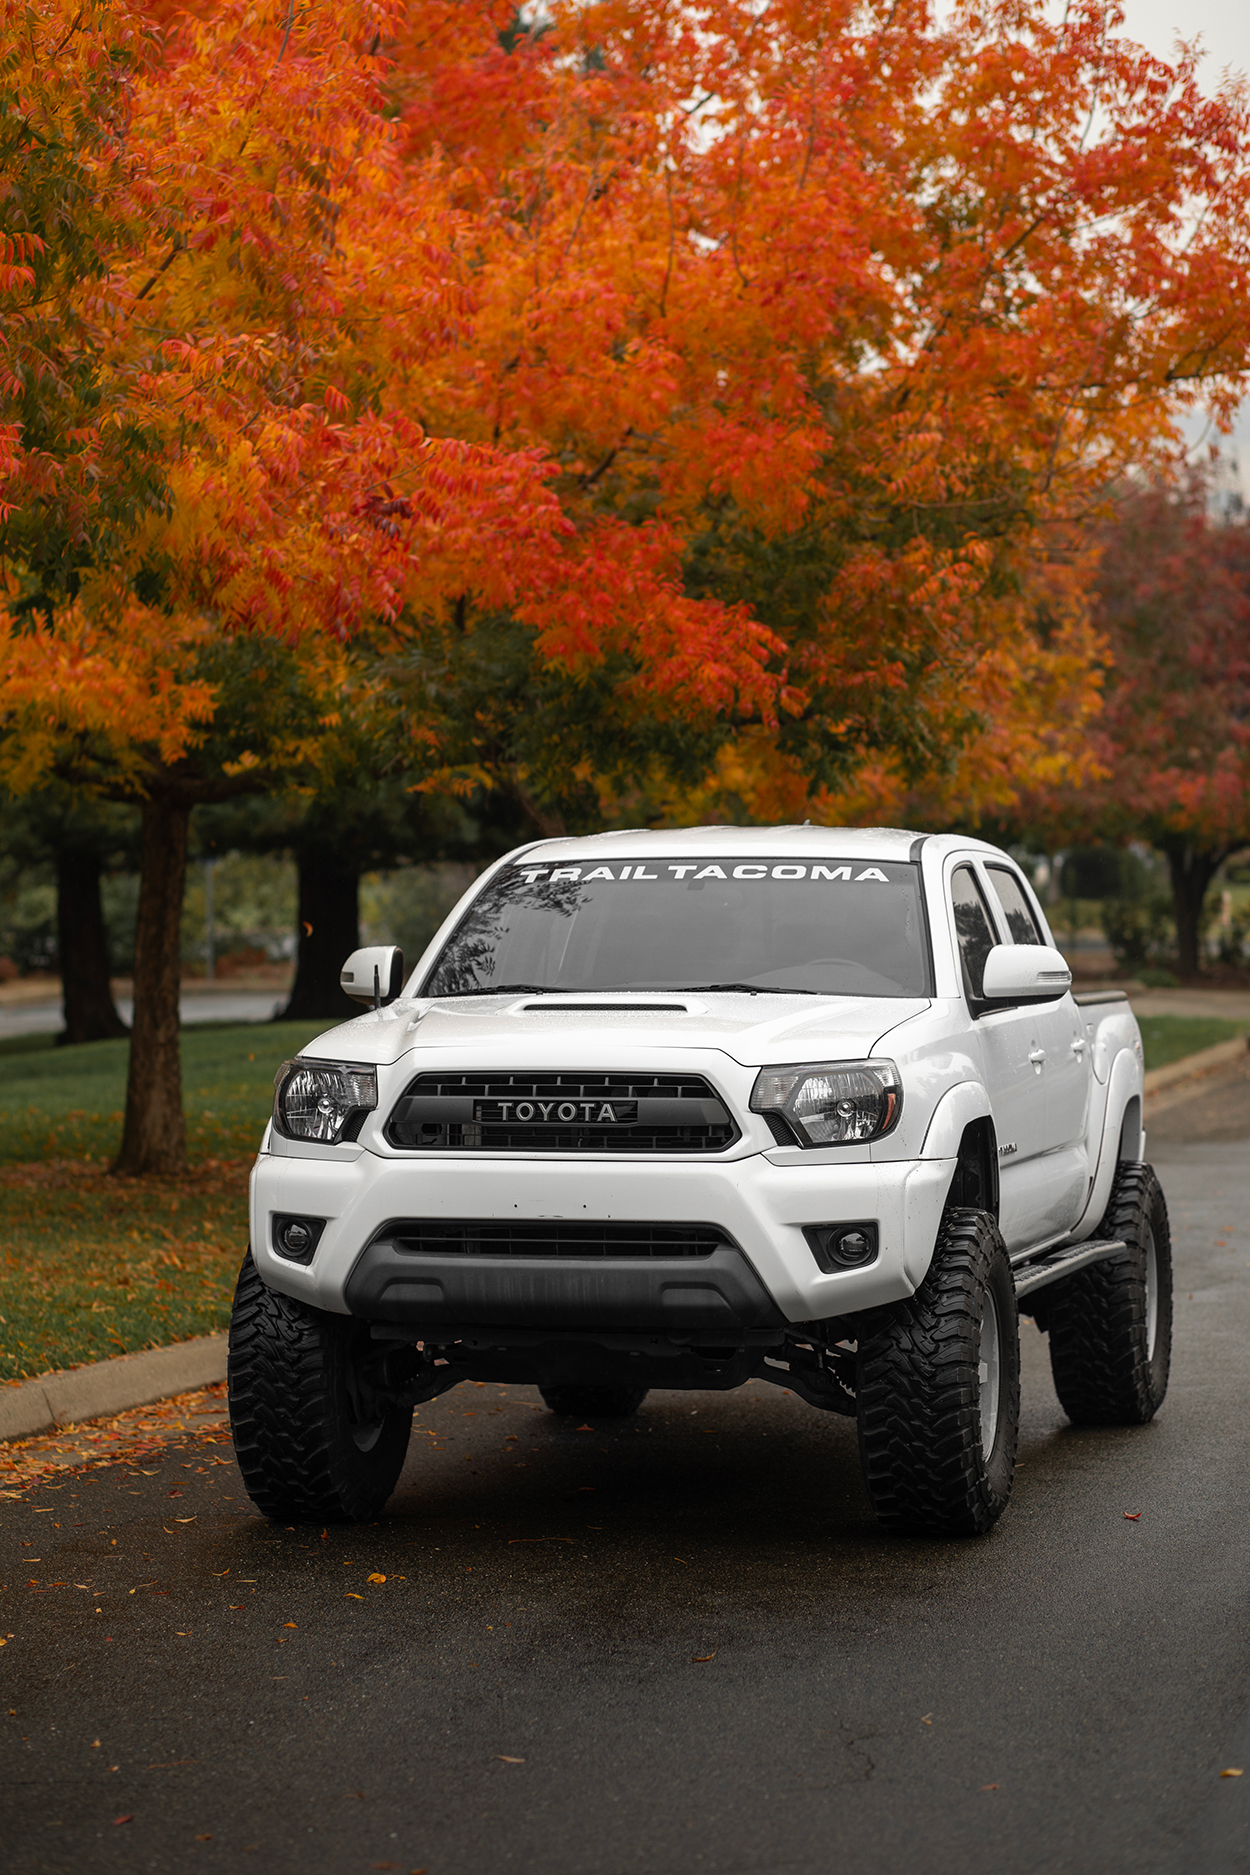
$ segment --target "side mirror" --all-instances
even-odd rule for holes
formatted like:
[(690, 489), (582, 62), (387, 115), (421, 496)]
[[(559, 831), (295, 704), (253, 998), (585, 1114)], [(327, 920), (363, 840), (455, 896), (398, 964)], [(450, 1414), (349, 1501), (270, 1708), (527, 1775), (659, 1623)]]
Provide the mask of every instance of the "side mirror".
[(401, 947), (389, 945), (364, 947), (353, 952), (346, 961), (340, 973), (341, 987), (350, 998), (369, 1007), (377, 1008), (394, 1002), (402, 991), (404, 975), (403, 953)]
[(1072, 974), (1062, 955), (1052, 947), (1037, 945), (998, 945), (991, 949), (985, 963), (980, 1004), (981, 1008), (996, 1008), (1048, 1002), (1062, 997), (1071, 986)]

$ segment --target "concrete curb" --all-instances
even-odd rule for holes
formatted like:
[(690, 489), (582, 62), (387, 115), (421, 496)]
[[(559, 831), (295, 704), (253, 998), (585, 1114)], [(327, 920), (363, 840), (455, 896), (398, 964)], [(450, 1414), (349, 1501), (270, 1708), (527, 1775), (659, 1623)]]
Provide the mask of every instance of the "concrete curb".
[(1146, 1073), (1144, 1079), (1144, 1090), (1147, 1098), (1178, 1082), (1202, 1075), (1210, 1070), (1238, 1060), (1245, 1056), (1250, 1045), (1250, 1036), (1242, 1036), (1219, 1044)]
[(52, 1373), (14, 1387), (0, 1388), (0, 1442), (28, 1438), (53, 1429), (108, 1416), (150, 1404), (179, 1393), (220, 1381), (226, 1378), (227, 1336), (219, 1333), (132, 1355), (120, 1356), (72, 1370)]

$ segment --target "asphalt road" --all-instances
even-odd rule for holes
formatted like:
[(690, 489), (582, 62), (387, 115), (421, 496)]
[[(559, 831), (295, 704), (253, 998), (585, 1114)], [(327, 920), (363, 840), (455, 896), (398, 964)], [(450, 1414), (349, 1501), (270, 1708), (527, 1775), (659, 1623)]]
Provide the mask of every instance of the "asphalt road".
[(35, 1489), (0, 1512), (0, 1853), (6, 1875), (49, 1871), (428, 1870), (430, 1875), (824, 1875), (1041, 1875), (1230, 1875), (1250, 1869), (1250, 1413), (1250, 1147), (1187, 1142), (1184, 1103), (1151, 1130), (1177, 1236), (1178, 1315), (1173, 1387), (1159, 1419), (1144, 1430), (1071, 1430), (1050, 1389), (1044, 1338), (1025, 1324), (1025, 1419), (1014, 1503), (989, 1539), (957, 1543), (897, 1540), (876, 1532), (860, 1486), (852, 1427), (763, 1384), (729, 1395), (653, 1393), (634, 1422), (573, 1429), (521, 1388), (465, 1387), (420, 1410), (407, 1469), (385, 1520), (360, 1530), (275, 1529), (251, 1514), (226, 1448), (189, 1448)]
[[(244, 991), (232, 992), (184, 993), (180, 1000), (180, 1021), (185, 1026), (205, 1022), (269, 1022), (286, 1003), (287, 993), (273, 990)], [(42, 1002), (0, 1006), (0, 1037), (24, 1034), (60, 1033), (64, 1027), (61, 1001), (58, 997)], [(119, 1014), (126, 1023), (133, 1021), (133, 999), (119, 995), (115, 1000)]]

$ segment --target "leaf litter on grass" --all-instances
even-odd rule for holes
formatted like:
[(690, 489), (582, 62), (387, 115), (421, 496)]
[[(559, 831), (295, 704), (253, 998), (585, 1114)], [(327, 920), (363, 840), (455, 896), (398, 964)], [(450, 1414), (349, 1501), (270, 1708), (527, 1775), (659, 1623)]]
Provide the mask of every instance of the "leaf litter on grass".
[(128, 1042), (114, 1041), (56, 1048), (53, 1037), (22, 1037), (0, 1042), (5, 1071), (0, 1098), (0, 1220), (5, 1236), (0, 1268), (0, 1383), (195, 1336), (224, 1326), (247, 1235), (246, 1176), (270, 1109), (273, 1073), (283, 1059), (297, 1052), (324, 1024), (250, 1024), (183, 1032), (182, 1042), (190, 1172), (178, 1178), (118, 1179), (107, 1173), (120, 1136)]
[(0, 1262), (0, 1380), (18, 1380), (214, 1331), (227, 1324), (232, 1290), (247, 1239), (247, 1182), (250, 1160), (207, 1160), (177, 1178), (122, 1180), (87, 1162), (63, 1161), (0, 1168), (0, 1225), (4, 1247)]

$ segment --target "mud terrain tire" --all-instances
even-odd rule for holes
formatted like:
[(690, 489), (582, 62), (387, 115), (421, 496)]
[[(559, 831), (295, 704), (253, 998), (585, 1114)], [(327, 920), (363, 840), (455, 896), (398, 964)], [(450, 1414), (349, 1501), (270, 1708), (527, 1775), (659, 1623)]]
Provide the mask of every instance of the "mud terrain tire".
[(1124, 1239), (1127, 1251), (1081, 1270), (1038, 1296), (1046, 1311), (1039, 1320), (1049, 1331), (1052, 1374), (1059, 1401), (1072, 1423), (1083, 1426), (1144, 1424), (1154, 1417), (1166, 1395), (1170, 1366), (1173, 1295), (1170, 1230), (1165, 1198), (1153, 1169), (1145, 1163), (1125, 1162), (1120, 1165), (1097, 1236)]
[(943, 1217), (931, 1267), (912, 1298), (873, 1313), (862, 1324), (857, 1357), (857, 1411), (860, 1453), (865, 1483), (879, 1521), (890, 1529), (937, 1537), (973, 1536), (987, 1533), (1008, 1505), (1014, 1477), (1020, 1402), (1018, 1318), (1011, 1267), (994, 1219), (985, 1211), (951, 1208)]
[(393, 1491), (403, 1465), (411, 1431), (412, 1407), (381, 1406), (374, 1417), (361, 1419), (350, 1390), (362, 1327), (353, 1318), (322, 1312), (266, 1287), (248, 1251), (239, 1274), (229, 1334), (228, 1387), (231, 1424), (241, 1476), (249, 1494), (261, 1514), (284, 1523), (366, 1521), (378, 1515)]
[(567, 1384), (540, 1388), (541, 1397), (549, 1410), (561, 1416), (589, 1420), (596, 1417), (603, 1419), (628, 1417), (636, 1411), (646, 1397), (647, 1389)]

